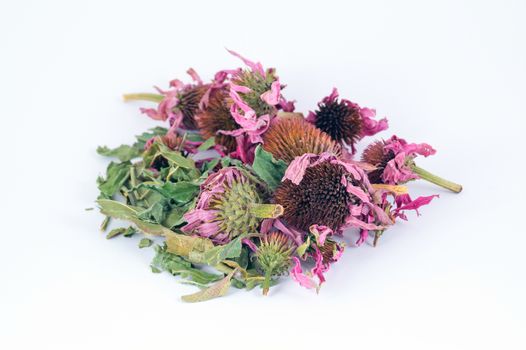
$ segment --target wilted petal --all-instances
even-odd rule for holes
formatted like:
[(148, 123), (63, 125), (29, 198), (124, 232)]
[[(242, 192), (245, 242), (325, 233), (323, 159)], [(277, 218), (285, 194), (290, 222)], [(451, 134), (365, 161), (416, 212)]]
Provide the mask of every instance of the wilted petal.
[(301, 265), (300, 261), (297, 257), (293, 257), (293, 260), (295, 264), (291, 271), (291, 274), (292, 278), (302, 286), (309, 289), (317, 288), (318, 287), (316, 283), (309, 277), (304, 274)]

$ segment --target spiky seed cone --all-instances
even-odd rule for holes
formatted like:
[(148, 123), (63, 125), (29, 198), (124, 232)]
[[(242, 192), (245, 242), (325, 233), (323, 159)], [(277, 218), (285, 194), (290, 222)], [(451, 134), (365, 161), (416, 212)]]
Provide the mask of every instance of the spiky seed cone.
[(360, 134), (363, 127), (362, 120), (358, 109), (354, 108), (344, 100), (340, 101), (335, 100), (321, 103), (318, 110), (314, 112), (316, 116), (315, 123), (316, 127), (330, 135), (335, 141), (344, 142), (352, 146), (360, 139)]
[(209, 85), (200, 85), (198, 86), (192, 87), (182, 92), (179, 98), (176, 108), (182, 112), (183, 116), (182, 124), (188, 129), (193, 130), (197, 129), (198, 125), (195, 119), (195, 115), (199, 108), (199, 104), (203, 96), (209, 88)]
[(259, 222), (255, 216), (249, 215), (250, 211), (250, 206), (261, 202), (260, 198), (253, 185), (247, 182), (233, 182), (231, 186), (225, 190), (222, 195), (215, 198), (212, 203), (212, 208), (218, 211), (218, 218), (220, 222), (220, 231), (228, 234), (232, 238), (244, 233), (256, 232)]
[(376, 167), (376, 169), (368, 173), (369, 181), (373, 184), (382, 184), (383, 180), (382, 176), (384, 171), (387, 164), (390, 160), (394, 159), (395, 155), (392, 150), (385, 150), (385, 141), (376, 141), (368, 146), (363, 152), (362, 157), (362, 161), (370, 164)]
[(215, 143), (224, 147), (226, 153), (233, 152), (236, 148), (236, 141), (234, 137), (218, 133), (219, 130), (224, 130), (229, 131), (237, 129), (239, 127), (231, 115), (230, 110), (231, 102), (227, 92), (223, 88), (212, 91), (207, 107), (196, 114), (195, 118), (200, 132), (204, 139), (215, 137)]
[(260, 74), (246, 70), (240, 73), (231, 80), (237, 85), (249, 87), (252, 91), (248, 93), (241, 93), (242, 98), (256, 113), (259, 116), (267, 114), (273, 114), (275, 111), (275, 107), (268, 104), (261, 99), (261, 94), (271, 89), (271, 85), (276, 79), (272, 71), (267, 71), (266, 77), (262, 77)]
[(325, 162), (307, 169), (303, 178), (299, 185), (296, 185), (289, 180), (285, 180), (274, 192), (274, 202), (280, 204), (284, 207), (284, 211), (283, 218), (290, 224), (296, 227), (307, 231), (312, 224), (325, 225), (336, 231), (344, 224), (345, 220), (349, 213), (349, 205), (355, 201), (355, 198), (351, 198), (345, 187), (341, 182), (344, 171), (341, 166)]
[(263, 286), (263, 294), (267, 294), (269, 289), (272, 276), (278, 276), (287, 272), (291, 266), (291, 262), (290, 258), (294, 250), (293, 245), (289, 238), (280, 232), (273, 232), (262, 237), (257, 251), (255, 255), (256, 259), (256, 267), (265, 274), (265, 280)]
[(308, 153), (319, 154), (324, 152), (328, 152), (341, 157), (341, 146), (328, 135), (315, 127), (300, 116), (294, 115), (295, 116), (278, 117), (272, 124), (263, 137), (263, 149), (272, 154), (275, 158), (283, 160), (289, 164), (295, 157)]

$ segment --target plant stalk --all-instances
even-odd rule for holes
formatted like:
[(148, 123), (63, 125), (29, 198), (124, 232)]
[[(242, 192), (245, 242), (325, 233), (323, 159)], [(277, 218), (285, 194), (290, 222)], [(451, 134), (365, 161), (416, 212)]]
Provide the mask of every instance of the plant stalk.
[(124, 93), (123, 98), (125, 102), (132, 101), (149, 101), (158, 103), (162, 101), (164, 97), (163, 96), (159, 94), (149, 93), (131, 93), (129, 94), (125, 94)]
[(461, 185), (442, 178), (429, 172), (426, 170), (414, 165), (411, 166), (413, 172), (415, 172), (421, 178), (427, 181), (447, 189), (453, 192), (459, 193), (463, 190)]

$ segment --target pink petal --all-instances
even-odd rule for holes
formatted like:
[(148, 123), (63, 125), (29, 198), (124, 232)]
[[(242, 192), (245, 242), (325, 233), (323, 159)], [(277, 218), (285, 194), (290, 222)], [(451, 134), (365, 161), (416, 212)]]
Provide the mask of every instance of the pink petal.
[(302, 286), (309, 289), (317, 288), (318, 287), (316, 283), (310, 278), (304, 274), (301, 265), (300, 261), (297, 257), (293, 257), (293, 260), (295, 264), (296, 265), (292, 268), (291, 273), (292, 278)]
[(189, 68), (187, 71), (187, 75), (188, 74), (191, 76), (192, 80), (198, 83), (198, 84), (202, 84), (203, 83), (200, 77), (197, 73), (193, 68)]
[(329, 235), (333, 235), (333, 230), (327, 226), (315, 224), (309, 227), (309, 231), (313, 234), (315, 235), (317, 242), (318, 245), (324, 245), (325, 243), (326, 237)]
[(281, 87), (278, 79), (272, 83), (271, 88), (270, 90), (265, 92), (260, 96), (263, 101), (272, 106), (279, 104), (280, 92)]
[(294, 184), (299, 185), (304, 175), (306, 170), (309, 166), (311, 162), (311, 159), (318, 156), (314, 154), (308, 153), (301, 156), (296, 157), (289, 165), (285, 172), (284, 176), (282, 181), (289, 180)]
[(245, 58), (236, 52), (231, 50), (227, 49), (228, 52), (242, 60), (243, 62), (255, 72), (259, 73), (262, 77), (266, 76), (263, 66), (259, 62), (255, 63)]

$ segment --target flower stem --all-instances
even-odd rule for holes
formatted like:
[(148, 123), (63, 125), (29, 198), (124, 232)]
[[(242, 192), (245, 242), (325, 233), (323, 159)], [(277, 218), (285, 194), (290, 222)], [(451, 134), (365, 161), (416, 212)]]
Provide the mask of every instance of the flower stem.
[(269, 291), (270, 287), (270, 283), (272, 274), (272, 271), (271, 270), (267, 270), (265, 273), (265, 278), (263, 282), (262, 289), (263, 287), (263, 295), (267, 295)]
[(283, 206), (282, 206), (278, 204), (253, 204), (250, 210), (251, 214), (258, 218), (264, 219), (269, 218), (276, 218), (282, 215), (284, 210)]
[(418, 175), (423, 179), (430, 182), (447, 189), (459, 194), (462, 190), (462, 186), (453, 182), (446, 180), (427, 171), (413, 164), (411, 167), (413, 172), (414, 172)]
[(124, 101), (149, 101), (158, 103), (162, 101), (164, 97), (163, 96), (159, 94), (149, 93), (132, 93), (130, 94), (124, 94), (123, 97)]

